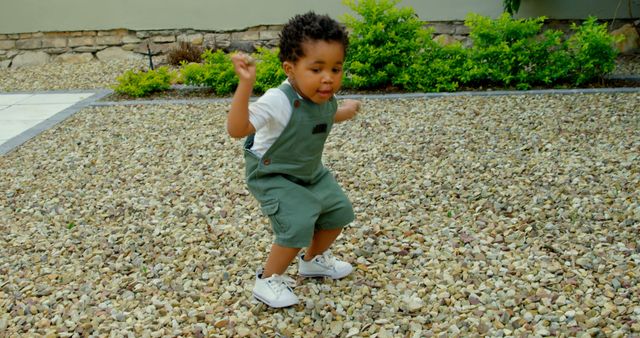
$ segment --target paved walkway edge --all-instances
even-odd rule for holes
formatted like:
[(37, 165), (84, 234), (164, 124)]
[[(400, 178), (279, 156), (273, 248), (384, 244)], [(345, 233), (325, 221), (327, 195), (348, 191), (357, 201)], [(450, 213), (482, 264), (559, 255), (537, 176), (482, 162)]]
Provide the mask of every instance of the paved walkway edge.
[(31, 92), (18, 92), (2, 93), (5, 94), (21, 94), (25, 93), (32, 94), (43, 94), (66, 93), (94, 93), (93, 95), (59, 112), (18, 135), (12, 138), (0, 145), (0, 156), (4, 155), (10, 152), (37, 135), (63, 121), (78, 111), (90, 105), (94, 102), (110, 94), (111, 90), (79, 90), (75, 91), (69, 90), (63, 91), (53, 91)]
[[(513, 91), (467, 91), (457, 92), (423, 93), (389, 94), (361, 94), (337, 95), (337, 99), (400, 99), (423, 98), (457, 97), (460, 96), (495, 96), (518, 95), (558, 95), (581, 94), (596, 94), (601, 93), (605, 94), (618, 93), (640, 93), (640, 87), (622, 87), (620, 88), (597, 88), (575, 89), (559, 89), (537, 90)], [(93, 102), (91, 106), (115, 106), (138, 105), (188, 104), (202, 104), (211, 103), (230, 102), (232, 98), (193, 99), (183, 99), (167, 100), (163, 99), (145, 100), (109, 101)], [(258, 97), (252, 97), (253, 101)]]

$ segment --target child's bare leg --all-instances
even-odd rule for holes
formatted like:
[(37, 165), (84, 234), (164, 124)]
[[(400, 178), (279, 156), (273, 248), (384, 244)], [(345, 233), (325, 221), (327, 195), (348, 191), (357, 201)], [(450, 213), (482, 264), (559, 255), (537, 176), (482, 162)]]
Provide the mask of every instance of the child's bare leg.
[(340, 234), (342, 230), (340, 227), (339, 229), (321, 230), (317, 230), (314, 234), (311, 244), (305, 253), (304, 260), (308, 261), (317, 255), (324, 253), (333, 243)]
[(274, 274), (283, 275), (286, 270), (290, 264), (297, 255), (301, 248), (293, 248), (285, 247), (275, 244), (273, 244), (270, 252), (264, 267), (262, 278), (267, 278)]

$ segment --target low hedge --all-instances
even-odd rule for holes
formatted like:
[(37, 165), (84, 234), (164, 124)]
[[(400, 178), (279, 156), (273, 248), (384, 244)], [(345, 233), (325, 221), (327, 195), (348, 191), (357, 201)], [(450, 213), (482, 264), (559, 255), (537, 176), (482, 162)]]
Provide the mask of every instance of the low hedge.
[[(606, 23), (599, 24), (595, 17), (590, 17), (580, 25), (572, 25), (573, 34), (567, 38), (563, 32), (551, 29), (542, 31), (544, 17), (525, 19), (514, 19), (506, 13), (496, 19), (470, 13), (465, 22), (470, 31), (471, 47), (467, 48), (458, 43), (444, 46), (434, 41), (432, 30), (425, 28), (411, 7), (397, 8), (398, 0), (346, 0), (345, 4), (360, 16), (344, 15), (343, 20), (350, 31), (350, 45), (345, 66), (344, 89), (371, 90), (393, 87), (402, 91), (421, 92), (455, 91), (462, 87), (488, 87), (527, 89), (536, 86), (579, 86), (600, 80), (614, 69), (617, 51), (613, 46), (616, 38), (607, 33)], [(202, 55), (203, 63), (181, 63), (179, 81), (191, 85), (210, 87), (217, 95), (226, 96), (234, 91), (238, 81), (229, 54), (219, 51), (206, 50)], [(119, 78), (115, 91), (137, 97), (159, 90), (168, 89), (175, 76), (170, 75), (166, 69), (144, 73), (128, 72)], [(255, 92), (260, 93), (278, 85), (286, 78), (278, 58), (278, 51), (261, 48), (252, 56), (257, 60)]]

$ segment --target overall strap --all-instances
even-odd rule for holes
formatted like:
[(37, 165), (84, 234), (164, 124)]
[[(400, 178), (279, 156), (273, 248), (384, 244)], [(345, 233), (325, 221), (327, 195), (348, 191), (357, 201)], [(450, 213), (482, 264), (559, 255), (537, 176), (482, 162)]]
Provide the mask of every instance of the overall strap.
[(284, 92), (287, 97), (292, 104), (295, 100), (299, 100), (300, 98), (298, 94), (292, 86), (288, 83), (283, 83), (277, 88), (279, 89), (283, 92)]
[[(282, 83), (278, 88), (279, 89), (286, 95), (292, 106), (294, 101), (294, 100), (299, 99), (297, 92), (296, 92), (290, 84), (286, 83)], [(244, 145), (244, 149), (250, 149), (252, 148), (254, 143), (255, 133), (250, 135), (245, 139)]]

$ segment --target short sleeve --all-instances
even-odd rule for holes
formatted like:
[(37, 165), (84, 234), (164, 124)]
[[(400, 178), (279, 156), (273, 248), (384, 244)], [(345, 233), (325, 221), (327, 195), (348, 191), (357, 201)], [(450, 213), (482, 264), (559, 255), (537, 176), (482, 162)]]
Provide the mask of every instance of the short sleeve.
[[(286, 95), (280, 90), (276, 88), (268, 89), (267, 92), (256, 101), (249, 105), (249, 119), (256, 131), (263, 128), (273, 120), (277, 120), (281, 119), (283, 109), (285, 109), (289, 103)], [(275, 121), (279, 124), (282, 124), (282, 121)]]

